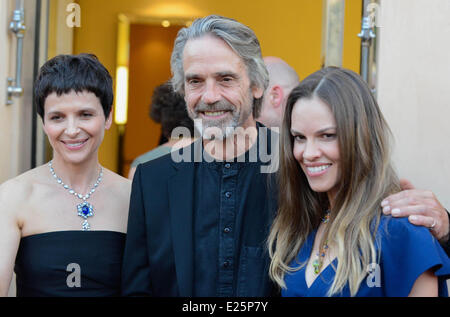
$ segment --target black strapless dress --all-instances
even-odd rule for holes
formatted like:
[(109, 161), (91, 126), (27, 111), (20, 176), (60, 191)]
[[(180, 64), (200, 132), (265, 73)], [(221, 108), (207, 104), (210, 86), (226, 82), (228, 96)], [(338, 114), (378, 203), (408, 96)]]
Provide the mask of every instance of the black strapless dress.
[(28, 236), (21, 239), (14, 270), (16, 274), (17, 297), (60, 296), (90, 297), (95, 296), (120, 296), (121, 275), (122, 259), (126, 234), (113, 231), (55, 231)]

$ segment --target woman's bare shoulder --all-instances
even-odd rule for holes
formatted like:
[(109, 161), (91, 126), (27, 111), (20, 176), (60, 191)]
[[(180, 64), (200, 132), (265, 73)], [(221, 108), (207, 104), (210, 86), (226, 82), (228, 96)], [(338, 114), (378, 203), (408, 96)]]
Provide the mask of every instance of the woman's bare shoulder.
[(0, 206), (3, 206), (2, 210), (17, 210), (11, 207), (18, 206), (29, 198), (32, 194), (36, 186), (38, 186), (41, 182), (40, 175), (42, 175), (43, 167), (39, 166), (15, 177), (8, 180), (0, 184)]
[[(131, 193), (131, 181), (109, 170), (104, 169), (104, 179), (105, 183), (103, 185), (107, 191), (107, 196), (104, 196), (104, 199), (107, 199), (108, 203), (111, 204), (110, 210), (116, 210), (123, 217), (123, 222), (126, 224), (126, 221), (128, 214), (130, 197)], [(126, 230), (126, 225), (123, 230), (127, 231)]]
[(130, 194), (131, 190), (131, 180), (128, 179), (112, 171), (105, 168), (104, 169), (104, 175), (107, 177), (108, 181), (108, 187), (113, 191), (116, 193), (120, 193), (127, 196)]
[(40, 182), (39, 181), (40, 176), (42, 173), (43, 166), (40, 166), (33, 169), (27, 171), (23, 173), (0, 184), (0, 194), (11, 194), (15, 193), (19, 194), (27, 194), (27, 191), (32, 190), (33, 186)]

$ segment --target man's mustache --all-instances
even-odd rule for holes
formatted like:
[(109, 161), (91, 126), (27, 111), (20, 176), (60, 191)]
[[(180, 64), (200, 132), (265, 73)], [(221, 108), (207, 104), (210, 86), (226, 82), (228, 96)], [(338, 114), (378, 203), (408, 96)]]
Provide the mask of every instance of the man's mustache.
[(199, 102), (194, 109), (195, 112), (216, 111), (233, 111), (235, 110), (235, 106), (234, 106), (229, 102), (225, 100), (221, 100), (212, 104), (208, 104), (204, 102)]

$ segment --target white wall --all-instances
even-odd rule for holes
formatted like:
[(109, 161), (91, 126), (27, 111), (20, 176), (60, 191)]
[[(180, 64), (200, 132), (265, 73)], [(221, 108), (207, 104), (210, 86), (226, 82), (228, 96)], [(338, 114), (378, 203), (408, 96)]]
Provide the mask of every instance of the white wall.
[(450, 0), (381, 0), (381, 26), (379, 30), (378, 65), (378, 83), (377, 98), (395, 136), (394, 161), (400, 176), (411, 180), (416, 187), (432, 190), (444, 206), (450, 210)]

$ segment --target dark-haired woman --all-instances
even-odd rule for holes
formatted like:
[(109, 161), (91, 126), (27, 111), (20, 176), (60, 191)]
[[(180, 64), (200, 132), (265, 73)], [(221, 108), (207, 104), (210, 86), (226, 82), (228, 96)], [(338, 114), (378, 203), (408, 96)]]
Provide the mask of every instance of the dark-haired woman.
[(16, 271), (17, 296), (120, 296), (120, 273), (127, 222), (129, 199), (131, 184), (128, 180), (99, 165), (98, 150), (106, 131), (111, 125), (111, 108), (113, 101), (112, 80), (108, 72), (95, 56), (87, 54), (75, 55), (60, 55), (46, 62), (42, 67), (36, 83), (35, 93), (38, 112), (42, 119), (44, 130), (53, 149), (53, 157), (51, 161), (4, 183), (0, 187), (0, 247), (2, 254), (0, 258), (0, 295), (7, 295), (13, 271)]
[(380, 207), (382, 199), (400, 190), (399, 182), (390, 161), (389, 128), (376, 102), (364, 81), (354, 72), (339, 68), (329, 67), (308, 76), (291, 92), (287, 104), (281, 136), (280, 172), (280, 206), (268, 240), (271, 259), (270, 276), (279, 285), (283, 296), (432, 296), (447, 295), (445, 279), (450, 277), (450, 260), (437, 241), (425, 227), (418, 227), (408, 222), (407, 218), (394, 218), (382, 215)]

